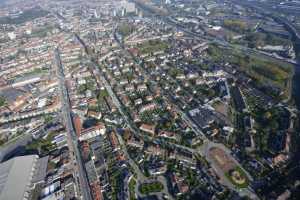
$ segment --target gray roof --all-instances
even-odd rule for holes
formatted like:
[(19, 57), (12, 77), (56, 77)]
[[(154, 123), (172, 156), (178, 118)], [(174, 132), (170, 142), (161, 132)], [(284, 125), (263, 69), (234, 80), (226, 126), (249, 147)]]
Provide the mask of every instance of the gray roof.
[(47, 169), (49, 156), (45, 156), (47, 157), (40, 158), (36, 163), (35, 168), (36, 169), (34, 175), (32, 179), (32, 183), (37, 183), (43, 181), (44, 181), (45, 177), (46, 177), (46, 173)]
[(25, 94), (25, 92), (21, 90), (13, 88), (8, 88), (10, 89), (2, 90), (0, 93), (0, 95), (4, 97), (8, 102), (12, 102), (16, 100), (17, 98), (17, 97), (21, 96)]
[(27, 156), (24, 156), (16, 157), (5, 162), (0, 164), (0, 200), (22, 200), (22, 199), (29, 194), (26, 194), (26, 193), (31, 183), (31, 179), (33, 174), (35, 163), (38, 157), (37, 155), (31, 155)]

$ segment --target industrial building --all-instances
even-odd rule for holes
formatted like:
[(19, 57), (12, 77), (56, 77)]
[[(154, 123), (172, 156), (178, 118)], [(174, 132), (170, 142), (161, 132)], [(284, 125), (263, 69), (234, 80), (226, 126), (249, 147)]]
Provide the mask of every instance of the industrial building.
[(13, 158), (7, 161), (0, 164), (0, 200), (23, 200), (30, 199), (30, 192), (34, 189), (36, 184), (43, 182), (46, 175), (47, 165), (48, 161), (48, 157), (39, 158), (37, 155), (30, 155), (26, 156), (22, 156)]

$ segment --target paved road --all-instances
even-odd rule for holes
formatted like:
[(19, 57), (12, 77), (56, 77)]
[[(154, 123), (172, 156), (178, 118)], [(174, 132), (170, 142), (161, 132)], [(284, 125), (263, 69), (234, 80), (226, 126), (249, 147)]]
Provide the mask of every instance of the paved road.
[[(265, 56), (281, 61), (290, 63), (295, 64), (295, 61), (290, 59), (283, 58), (274, 56), (275, 55), (270, 54), (260, 51), (246, 47), (239, 45), (233, 45), (224, 40), (218, 39), (214, 37), (206, 35), (205, 36), (195, 32), (189, 30), (184, 27), (179, 23), (175, 21), (174, 21), (172, 17), (170, 17), (159, 15), (157, 18), (160, 20), (164, 21), (165, 23), (175, 27), (179, 30), (190, 36), (191, 36), (196, 39), (205, 40), (209, 43), (215, 43), (221, 46), (226, 47), (232, 49), (237, 49), (248, 54), (248, 53), (257, 54), (262, 54)], [(153, 13), (153, 10), (146, 10), (148, 12), (152, 12), (153, 15), (157, 13)], [(138, 6), (140, 9), (144, 10), (146, 9), (145, 8)], [(296, 36), (300, 36), (299, 35), (296, 31)], [(290, 23), (286, 25), (290, 26)]]
[[(121, 104), (119, 100), (112, 89), (110, 85), (99, 69), (99, 68), (91, 59), (91, 57), (89, 57), (92, 68), (93, 73), (97, 81), (98, 86), (104, 85), (104, 86), (108, 92), (108, 93), (112, 99), (114, 104), (115, 105), (125, 121), (127, 125), (134, 134), (140, 138), (142, 138), (146, 140), (150, 140), (151, 139), (146, 136), (141, 134), (137, 127), (132, 123), (131, 119), (129, 119), (128, 115), (124, 112)], [(132, 160), (127, 151), (127, 149), (123, 139), (118, 133), (117, 136), (123, 151), (128, 159), (129, 165), (133, 168), (137, 175), (137, 180), (138, 184), (136, 185), (135, 192), (140, 196), (144, 196), (139, 192), (138, 188), (139, 184), (147, 181), (148, 179), (141, 171), (136, 163)], [(169, 196), (169, 199), (174, 199), (171, 195), (168, 190), (167, 183), (165, 177), (159, 175), (158, 179), (164, 186), (164, 188), (162, 192), (157, 193), (155, 194), (162, 197), (164, 193), (165, 194)], [(76, 36), (81, 44), (86, 48), (86, 46), (82, 40), (80, 39), (78, 35), (76, 35)]]
[[(83, 162), (81, 158), (80, 152), (78, 148), (78, 144), (77, 137), (75, 133), (72, 121), (71, 112), (70, 102), (68, 92), (65, 83), (65, 78), (63, 70), (63, 67), (61, 62), (59, 50), (56, 48), (54, 52), (56, 65), (57, 67), (57, 76), (59, 81), (60, 93), (62, 104), (62, 113), (67, 131), (68, 135), (67, 134), (68, 145), (70, 149), (71, 157), (71, 158), (74, 162), (74, 169), (76, 174), (75, 176), (75, 180), (77, 180), (77, 183), (80, 188), (81, 195), (84, 200), (92, 200), (92, 199), (89, 186), (87, 177), (84, 169)], [(78, 178), (79, 180), (76, 179)]]
[(244, 6), (248, 7), (253, 8), (265, 15), (270, 16), (275, 19), (279, 21), (282, 24), (287, 26), (292, 32), (296, 37), (299, 41), (300, 39), (300, 34), (293, 24), (291, 24), (288, 20), (283, 17), (279, 16), (280, 12), (278, 14), (278, 8), (275, 8), (269, 5), (264, 2), (260, 2), (258, 3), (260, 4), (254, 3), (254, 1), (238, 1), (232, 0), (234, 3), (243, 5)]
[[(118, 134), (117, 135), (118, 139), (120, 143), (122, 149), (124, 153), (128, 159), (128, 161), (131, 167), (133, 168), (137, 175), (137, 183), (135, 188), (135, 192), (139, 197), (143, 197), (147, 196), (140, 193), (139, 189), (139, 185), (142, 183), (149, 181), (149, 178), (145, 177), (145, 176), (141, 171), (136, 163), (132, 159), (129, 155), (127, 151), (126, 145), (122, 137)], [(159, 182), (163, 184), (164, 187), (162, 191), (161, 192), (153, 193), (154, 194), (162, 198), (162, 197), (164, 194), (168, 195), (169, 199), (173, 199), (172, 195), (169, 192), (166, 179), (164, 176), (157, 176), (156, 178)], [(151, 180), (153, 179), (151, 178), (150, 178)]]
[(134, 170), (136, 172), (138, 181), (143, 182), (147, 180), (147, 176), (146, 178), (145, 176), (141, 171), (138, 166), (132, 159), (129, 155), (127, 151), (126, 145), (122, 137), (120, 136), (122, 135), (116, 134), (120, 143), (122, 151), (123, 151), (125, 155), (128, 159), (128, 161), (130, 165)]
[(250, 199), (259, 199), (255, 193), (250, 187), (241, 189), (236, 188), (225, 176), (224, 172), (218, 167), (218, 164), (216, 164), (214, 158), (213, 160), (209, 154), (209, 150), (213, 147), (216, 147), (221, 149), (233, 160), (235, 164), (241, 168), (247, 176), (250, 181), (254, 180), (253, 179), (249, 173), (242, 167), (240, 163), (231, 156), (231, 151), (222, 144), (218, 143), (210, 142), (206, 142), (198, 149), (197, 149), (200, 154), (201, 155), (206, 158), (206, 159), (210, 164), (220, 178), (221, 179), (220, 182), (230, 188), (236, 191), (242, 196), (248, 196), (252, 198)]
[[(253, 190), (252, 192), (250, 188), (246, 188), (241, 190), (236, 188), (233, 184), (229, 182), (225, 176), (224, 172), (223, 172), (217, 167), (216, 163), (212, 161), (209, 156), (208, 151), (211, 147), (215, 147), (216, 146), (224, 150), (227, 154), (247, 175), (250, 180), (252, 180), (252, 178), (246, 170), (244, 170), (242, 166), (232, 157), (231, 152), (228, 148), (221, 144), (218, 144), (210, 141), (200, 129), (177, 105), (173, 104), (169, 101), (174, 106), (176, 110), (182, 117), (182, 118), (195, 133), (203, 139), (205, 145), (202, 146), (206, 148), (204, 148), (195, 150), (190, 148), (181, 146), (182, 145), (170, 144), (174, 147), (187, 150), (195, 154), (199, 154), (206, 158), (207, 160), (216, 171), (219, 176), (225, 182), (221, 182), (223, 183), (227, 186), (233, 190), (237, 191), (240, 195), (244, 196), (248, 196), (252, 198), (253, 199), (258, 199), (258, 198)], [(151, 78), (147, 72), (145, 70), (142, 65), (139, 64), (139, 63), (133, 55), (125, 49), (124, 45), (118, 40), (116, 36), (115, 37), (116, 41), (118, 42), (120, 47), (128, 54), (131, 55), (136, 64), (140, 66), (144, 73), (143, 74), (150, 80), (152, 79)], [(165, 96), (170, 96), (169, 91), (165, 91), (162, 87), (161, 90), (167, 93)], [(174, 83), (178, 84), (177, 82)]]
[[(133, 132), (135, 134), (139, 137), (148, 140), (150, 139), (145, 136), (146, 135), (142, 135), (128, 117), (123, 111), (121, 104), (112, 89), (110, 85), (101, 72), (96, 64), (92, 62), (94, 74), (98, 77), (100, 77), (101, 82), (103, 83), (105, 87), (112, 99), (115, 105), (116, 105), (129, 127)], [(175, 106), (177, 110), (182, 116), (184, 121), (188, 124), (190, 128), (194, 130), (197, 135), (202, 136), (203, 140), (210, 146), (213, 144), (203, 133), (198, 127), (192, 120), (188, 118), (188, 116), (175, 105)], [(161, 140), (154, 140), (152, 139), (154, 142), (163, 143), (174, 148), (182, 149), (191, 152), (195, 154), (199, 153), (205, 157), (207, 157), (207, 154), (198, 150), (193, 149), (183, 146), (171, 143)], [(252, 193), (252, 192), (247, 189), (241, 190), (237, 190), (233, 185), (228, 183), (227, 186), (245, 196), (245, 195), (253, 197), (257, 195), (253, 194)], [(120, 47), (125, 51), (131, 55), (125, 48), (123, 44), (115, 37), (115, 38), (119, 44)], [(231, 158), (230, 150), (228, 149), (224, 146), (221, 147), (228, 153), (228, 154)], [(218, 174), (222, 177), (224, 177), (224, 173), (222, 173)], [(133, 60), (135, 60), (137, 64), (139, 64), (134, 57), (133, 56)], [(216, 165), (212, 162), (210, 162), (211, 165)], [(145, 73), (143, 73), (147, 76), (149, 74)], [(235, 162), (236, 162), (234, 158), (232, 158)], [(147, 77), (150, 78), (151, 80), (151, 77)], [(209, 158), (208, 161), (210, 161)], [(256, 199), (258, 198), (253, 198)]]

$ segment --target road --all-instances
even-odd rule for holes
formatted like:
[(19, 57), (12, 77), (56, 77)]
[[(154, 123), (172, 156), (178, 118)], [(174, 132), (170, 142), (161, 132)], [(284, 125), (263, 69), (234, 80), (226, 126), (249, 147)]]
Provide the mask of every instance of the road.
[[(132, 123), (128, 116), (123, 110), (122, 106), (119, 100), (112, 89), (110, 85), (102, 73), (99, 69), (98, 65), (92, 61), (91, 57), (88, 55), (89, 60), (89, 64), (93, 65), (92, 66), (92, 70), (93, 74), (94, 75), (98, 85), (98, 87), (104, 86), (112, 100), (114, 104), (117, 108), (119, 112), (122, 116), (130, 130), (138, 137), (148, 141), (151, 139), (146, 136), (141, 134), (137, 127)], [(129, 164), (133, 168), (137, 175), (137, 179), (139, 184), (136, 185), (135, 190), (136, 194), (140, 195), (138, 196), (144, 196), (139, 192), (138, 188), (138, 185), (142, 183), (147, 181), (148, 179), (141, 171), (138, 166), (135, 162), (129, 155), (127, 151), (126, 145), (124, 142), (122, 137), (118, 134), (117, 135), (118, 139), (122, 148), (122, 150), (128, 159)], [(164, 176), (159, 176), (158, 179), (164, 186), (164, 188), (162, 192), (156, 193), (156, 195), (161, 196), (166, 193), (169, 197), (169, 199), (173, 199), (172, 195), (169, 193), (166, 180)], [(84, 42), (82, 41), (78, 35), (76, 35), (78, 41), (82, 44), (85, 49), (87, 49), (87, 48)]]
[[(184, 27), (179, 23), (176, 21), (174, 21), (172, 17), (162, 16), (163, 15), (159, 15), (155, 17), (157, 18), (157, 19), (162, 21), (169, 25), (176, 27), (176, 29), (181, 31), (187, 35), (188, 35), (196, 39), (204, 40), (209, 43), (215, 43), (221, 46), (231, 49), (237, 49), (247, 54), (251, 53), (254, 54), (261, 54), (270, 58), (293, 64), (296, 64), (296, 61), (293, 60), (280, 57), (264, 52), (253, 49), (239, 45), (233, 45), (224, 40), (218, 39), (217, 38), (206, 35), (201, 35), (198, 33), (189, 30)], [(138, 3), (137, 6), (141, 9), (156, 15), (158, 13), (153, 13), (155, 11), (151, 10), (145, 10), (145, 8), (144, 7), (140, 7)], [(297, 37), (300, 34), (296, 34)], [(289, 25), (291, 24), (286, 24)]]
[[(129, 155), (127, 151), (126, 145), (121, 135), (117, 134), (118, 139), (120, 143), (122, 150), (128, 159), (127, 161), (128, 161), (130, 165), (134, 170), (137, 175), (138, 184), (136, 184), (135, 191), (135, 192), (139, 197), (143, 197), (147, 196), (140, 193), (139, 188), (139, 184), (149, 181), (147, 177), (142, 173), (138, 166), (135, 162)], [(164, 187), (162, 191), (161, 192), (153, 193), (154, 194), (161, 197), (164, 195), (162, 194), (167, 194), (169, 198), (169, 199), (173, 199), (172, 195), (170, 194), (168, 190), (167, 181), (165, 177), (163, 176), (160, 176), (156, 177), (158, 181), (162, 183)]]
[(141, 171), (138, 166), (132, 159), (129, 155), (127, 151), (126, 145), (123, 139), (120, 134), (116, 134), (122, 150), (125, 155), (128, 159), (127, 161), (128, 161), (130, 165), (134, 170), (137, 175), (137, 177), (138, 181), (142, 182), (146, 181), (147, 178), (145, 176)]
[[(194, 122), (189, 118), (185, 112), (181, 110), (178, 106), (172, 103), (171, 103), (170, 99), (164, 98), (168, 102), (175, 107), (176, 112), (180, 114), (182, 118), (187, 124), (197, 135), (201, 137), (204, 143), (205, 144), (201, 146), (206, 148), (204, 148), (195, 150), (190, 148), (181, 146), (182, 145), (171, 144), (173, 147), (182, 149), (187, 150), (193, 153), (194, 154), (199, 154), (206, 158), (207, 160), (216, 171), (219, 177), (223, 180), (224, 180), (223, 184), (236, 191), (242, 196), (248, 196), (252, 198), (250, 199), (258, 199), (254, 191), (250, 190), (252, 188), (238, 189), (230, 182), (229, 182), (225, 176), (224, 172), (223, 172), (217, 167), (216, 163), (212, 161), (209, 156), (208, 151), (211, 147), (216, 147), (216, 146), (224, 150), (229, 157), (244, 171), (250, 180), (252, 180), (252, 178), (248, 172), (235, 160), (231, 154), (231, 151), (226, 147), (224, 145), (215, 143), (209, 140), (206, 136)], [(142, 70), (144, 75), (150, 80), (151, 80), (151, 78), (148, 73), (147, 73), (143, 67), (130, 52), (128, 52), (124, 46), (118, 39), (115, 33), (115, 39), (124, 52), (130, 55), (137, 65), (139, 65), (141, 70)], [(164, 96), (170, 97), (171, 94), (167, 91), (162, 88), (161, 89), (165, 94)], [(179, 84), (176, 82), (175, 80), (175, 84)], [(170, 145), (169, 143), (166, 145)]]
[(61, 105), (61, 109), (68, 135), (67, 136), (68, 145), (70, 149), (71, 160), (73, 160), (74, 161), (75, 179), (80, 189), (81, 194), (83, 200), (92, 200), (90, 189), (88, 182), (88, 181), (84, 168), (83, 163), (78, 146), (78, 142), (76, 134), (74, 130), (73, 124), (72, 121), (70, 101), (67, 89), (65, 82), (65, 78), (63, 68), (61, 61), (60, 54), (58, 48), (56, 48), (54, 52), (56, 66), (57, 68), (57, 77), (59, 81), (60, 95), (62, 103)]
[(211, 142), (204, 142), (204, 143), (198, 150), (202, 156), (206, 158), (206, 160), (210, 163), (212, 167), (220, 178), (222, 183), (232, 189), (237, 191), (242, 196), (248, 196), (252, 198), (250, 199), (258, 199), (257, 195), (255, 193), (250, 187), (246, 188), (240, 189), (235, 188), (229, 180), (225, 177), (224, 173), (218, 166), (218, 164), (216, 164), (214, 159), (212, 159), (209, 153), (209, 150), (214, 147), (216, 147), (223, 150), (233, 161), (236, 165), (242, 169), (247, 176), (250, 181), (253, 181), (253, 179), (249, 173), (245, 170), (244, 169), (240, 163), (231, 156), (231, 151), (226, 147), (223, 144)]
[[(112, 89), (108, 81), (107, 81), (97, 65), (92, 60), (89, 55), (89, 59), (92, 65), (92, 69), (95, 77), (99, 77), (101, 82), (104, 86), (112, 99), (114, 104), (115, 104), (123, 118), (124, 118), (126, 123), (133, 133), (138, 136), (138, 137), (148, 141), (151, 140), (154, 142), (161, 143), (172, 147), (189, 151), (195, 154), (199, 154), (205, 157), (209, 155), (204, 152), (179, 145), (167, 142), (162, 140), (149, 138), (140, 132), (137, 128), (131, 121), (127, 115), (127, 114), (123, 112), (122, 106), (119, 100)], [(182, 117), (184, 121), (188, 124), (190, 128), (194, 130), (196, 134), (202, 137), (205, 142), (211, 146), (214, 144), (209, 140), (192, 120), (188, 118), (186, 114), (178, 108), (176, 107), (178, 112)], [(244, 196), (246, 195), (254, 198), (252, 199), (257, 199), (255, 193), (247, 189), (241, 190), (237, 190), (232, 184), (228, 182), (227, 186), (232, 189), (235, 190)], [(122, 43), (118, 39), (115, 34), (115, 39), (119, 45), (125, 53), (132, 55), (127, 51)], [(232, 156), (229, 149), (222, 145), (222, 149), (225, 149), (225, 151), (237, 164), (237, 162)], [(224, 173), (217, 173), (224, 179), (225, 179)], [(79, 37), (79, 40), (86, 49), (86, 46)], [(140, 65), (134, 57), (132, 57), (136, 64)], [(214, 161), (209, 163), (212, 165), (215, 165)], [(145, 75), (147, 76), (148, 74), (144, 72)], [(241, 165), (239, 165), (243, 169)], [(245, 174), (249, 175), (248, 173)]]
[(293, 64), (296, 64), (296, 61), (289, 59), (277, 56), (275, 56), (272, 54), (264, 52), (254, 49), (239, 45), (235, 44), (236, 45), (231, 44), (224, 40), (219, 39), (209, 36), (205, 35), (207, 36), (200, 35), (197, 33), (191, 31), (183, 27), (172, 19), (168, 17), (169, 18), (162, 18), (165, 23), (175, 26), (177, 29), (183, 32), (188, 35), (192, 36), (192, 37), (206, 40), (207, 43), (215, 43), (221, 46), (231, 49), (236, 49), (241, 51), (247, 54), (261, 54), (268, 57), (285, 62)]
[(278, 12), (277, 8), (273, 8), (273, 7), (267, 4), (267, 2), (263, 2), (255, 3), (252, 1), (237, 1), (233, 0), (234, 3), (242, 5), (248, 7), (253, 8), (261, 13), (274, 19), (278, 21), (282, 24), (288, 27), (291, 30), (288, 32), (292, 32), (299, 41), (300, 39), (300, 34), (297, 30), (294, 25), (289, 22), (288, 20), (283, 17), (280, 16)]

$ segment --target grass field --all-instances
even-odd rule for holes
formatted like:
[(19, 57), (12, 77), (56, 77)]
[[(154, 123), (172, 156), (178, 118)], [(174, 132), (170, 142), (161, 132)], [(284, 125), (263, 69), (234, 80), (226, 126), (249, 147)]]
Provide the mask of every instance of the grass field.
[(159, 192), (163, 190), (163, 185), (159, 182), (153, 182), (151, 183), (144, 183), (139, 186), (139, 189), (142, 194), (147, 194), (152, 193)]
[(245, 173), (240, 167), (236, 167), (233, 171), (234, 171), (241, 177), (242, 181), (238, 182), (230, 172), (226, 172), (225, 175), (228, 179), (229, 181), (230, 179), (230, 182), (238, 188), (244, 188), (248, 187), (249, 183), (249, 181), (246, 174)]
[(294, 73), (294, 69), (293, 65), (281, 62), (272, 58), (258, 55), (250, 54), (246, 55), (239, 50), (235, 50), (231, 51), (226, 49), (222, 49), (212, 44), (209, 48), (208, 53), (215, 62), (228, 62), (233, 65), (238, 67), (239, 70), (243, 71), (256, 81), (260, 83), (270, 85), (270, 84), (285, 90), (288, 88), (288, 84), (292, 77)]
[(155, 52), (160, 51), (165, 51), (168, 47), (168, 43), (164, 41), (158, 40), (152, 40), (154, 41), (149, 41), (142, 44), (138, 46), (139, 49), (142, 54), (146, 54)]

